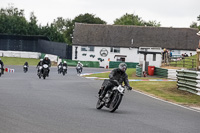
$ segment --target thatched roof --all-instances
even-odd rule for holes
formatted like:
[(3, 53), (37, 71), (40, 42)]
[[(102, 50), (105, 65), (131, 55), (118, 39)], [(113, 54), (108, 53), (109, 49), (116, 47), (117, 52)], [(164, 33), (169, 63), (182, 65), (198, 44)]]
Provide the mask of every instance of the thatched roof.
[(171, 49), (193, 50), (197, 49), (199, 39), (200, 39), (196, 34), (198, 31), (198, 29), (186, 28), (173, 28), (155, 27), (133, 26), (108, 25), (98, 24), (86, 24), (76, 23), (73, 35), (73, 45), (90, 46), (98, 46), (119, 47), (134, 47), (138, 48), (139, 47), (159, 47)]

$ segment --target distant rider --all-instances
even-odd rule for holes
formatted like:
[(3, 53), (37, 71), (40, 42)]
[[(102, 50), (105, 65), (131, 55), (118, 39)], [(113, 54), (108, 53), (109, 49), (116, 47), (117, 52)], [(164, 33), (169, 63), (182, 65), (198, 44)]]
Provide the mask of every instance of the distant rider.
[(46, 76), (49, 76), (50, 69), (49, 69), (51, 66), (51, 62), (48, 56), (49, 55), (45, 55), (44, 59), (43, 60), (42, 65), (47, 64), (48, 66), (48, 75)]
[(39, 67), (42, 66), (43, 60), (44, 59), (40, 59), (40, 61), (38, 63), (36, 68), (38, 68), (38, 73), (39, 71)]
[(57, 67), (58, 67), (58, 73), (62, 72), (63, 63), (61, 62), (60, 62)]
[(68, 62), (64, 61), (63, 66), (66, 66), (66, 69), (68, 67), (67, 63)]
[(24, 65), (25, 66), (29, 67), (28, 62), (25, 62)]
[(0, 57), (0, 62), (2, 73), (3, 75), (4, 73), (4, 64), (2, 60), (1, 59)]
[(109, 79), (105, 80), (104, 81), (100, 90), (99, 92), (99, 94), (101, 90), (102, 91), (103, 88), (103, 93), (101, 93), (100, 98), (101, 100), (104, 97), (108, 90), (113, 88), (115, 86), (112, 81), (115, 80), (121, 85), (122, 85), (123, 81), (126, 87), (127, 85), (128, 89), (128, 90), (132, 90), (132, 87), (129, 85), (128, 76), (126, 73), (127, 65), (124, 63), (120, 63), (118, 68), (113, 69), (109, 75)]
[(82, 73), (83, 68), (83, 64), (79, 61), (76, 67), (77, 72), (78, 74), (78, 67), (80, 67)]

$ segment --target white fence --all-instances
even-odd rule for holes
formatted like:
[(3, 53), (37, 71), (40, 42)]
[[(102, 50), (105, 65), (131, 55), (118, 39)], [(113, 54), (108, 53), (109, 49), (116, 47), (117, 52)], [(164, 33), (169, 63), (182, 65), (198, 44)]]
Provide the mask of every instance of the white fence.
[[(32, 58), (39, 59), (41, 57), (41, 53), (33, 52), (29, 52), (15, 51), (0, 51), (0, 56), (3, 57), (11, 57), (26, 58)], [(48, 54), (50, 60), (56, 62), (57, 62), (58, 58), (56, 55), (54, 55)]]

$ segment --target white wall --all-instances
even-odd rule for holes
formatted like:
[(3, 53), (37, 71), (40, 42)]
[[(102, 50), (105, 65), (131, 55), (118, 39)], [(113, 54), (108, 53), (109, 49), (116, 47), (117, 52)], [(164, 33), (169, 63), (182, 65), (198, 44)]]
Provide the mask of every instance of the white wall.
[[(0, 51), (0, 56), (8, 57), (12, 57), (27, 58), (32, 58), (39, 59), (41, 55), (41, 53), (34, 52), (30, 52), (16, 51)], [(50, 60), (56, 62), (57, 62), (57, 56), (56, 55), (46, 54), (48, 55)]]
[[(81, 46), (73, 46), (72, 49), (72, 60), (89, 61), (98, 61), (98, 58), (101, 58), (105, 60), (102, 62), (100, 62), (100, 66), (105, 67), (110, 64), (109, 63), (108, 59), (110, 58), (110, 61), (117, 61), (117, 59), (116, 57), (114, 58), (115, 55), (126, 55), (125, 62), (132, 62), (139, 63), (140, 58), (144, 59), (144, 56), (140, 54), (138, 54), (138, 48), (120, 48), (120, 53), (114, 53), (110, 52), (110, 47), (96, 47), (95, 46), (94, 51), (81, 51)], [(152, 64), (149, 65), (160, 66), (161, 64), (161, 55), (156, 55), (156, 61), (150, 63)], [(100, 54), (100, 52), (102, 48), (104, 48), (108, 51), (108, 55), (106, 57), (102, 57)], [(153, 59), (153, 55), (147, 55), (147, 61), (152, 61)], [(77, 47), (77, 51), (78, 51), (77, 55), (77, 59), (75, 59), (75, 47)], [(90, 55), (95, 55), (95, 57), (90, 57)], [(86, 54), (86, 56), (83, 56), (83, 54)]]

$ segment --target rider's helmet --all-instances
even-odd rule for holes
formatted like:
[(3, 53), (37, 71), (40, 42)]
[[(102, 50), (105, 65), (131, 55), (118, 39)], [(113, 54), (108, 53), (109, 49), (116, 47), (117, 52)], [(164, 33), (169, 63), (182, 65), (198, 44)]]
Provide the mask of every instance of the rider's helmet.
[(66, 61), (63, 62), (66, 63)]
[(80, 64), (80, 61), (78, 61), (78, 64)]
[(44, 58), (48, 58), (48, 54), (47, 56), (46, 54)]
[(43, 59), (40, 59), (40, 61), (43, 61)]
[(128, 66), (124, 63), (120, 63), (119, 65), (119, 69), (124, 72), (126, 71), (127, 67)]

